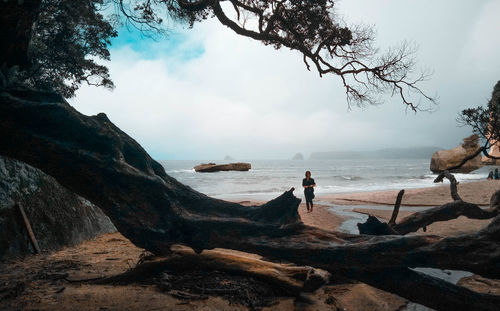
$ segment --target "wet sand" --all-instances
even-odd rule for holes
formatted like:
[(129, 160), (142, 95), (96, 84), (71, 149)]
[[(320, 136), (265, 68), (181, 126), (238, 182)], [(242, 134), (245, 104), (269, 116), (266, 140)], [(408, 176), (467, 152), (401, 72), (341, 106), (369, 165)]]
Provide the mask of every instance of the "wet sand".
[[(306, 203), (301, 203), (299, 207), (299, 214), (302, 221), (307, 225), (314, 226), (326, 230), (334, 231), (338, 229), (342, 223), (347, 219), (329, 211), (331, 207), (320, 203), (314, 203), (313, 212), (309, 213), (307, 212)], [(234, 201), (247, 206), (254, 205), (260, 205), (266, 203), (263, 201), (251, 200), (253, 201)]]
[[(382, 219), (389, 220), (392, 214), (392, 206), (394, 205), (399, 190), (392, 190), (388, 191), (350, 193), (344, 194), (324, 195), (319, 197), (320, 200), (336, 205), (343, 206), (353, 206), (352, 211), (363, 214), (372, 215)], [(401, 209), (398, 215), (397, 222), (417, 211), (439, 206), (453, 201), (450, 194), (449, 182), (445, 181), (444, 185), (433, 187), (406, 190), (402, 200)], [(423, 232), (421, 228), (416, 234), (431, 234), (449, 236), (474, 232), (483, 228), (489, 224), (491, 220), (482, 220), (470, 219), (462, 216), (456, 219), (443, 222), (437, 222), (427, 227), (427, 231)], [(491, 196), (495, 191), (500, 190), (500, 180), (495, 181), (486, 181), (462, 183), (458, 184), (458, 192), (463, 200), (480, 205), (484, 208), (488, 207)], [(383, 205), (387, 206), (387, 210), (364, 208), (356, 207), (360, 205), (365, 206), (374, 205), (372, 206)]]

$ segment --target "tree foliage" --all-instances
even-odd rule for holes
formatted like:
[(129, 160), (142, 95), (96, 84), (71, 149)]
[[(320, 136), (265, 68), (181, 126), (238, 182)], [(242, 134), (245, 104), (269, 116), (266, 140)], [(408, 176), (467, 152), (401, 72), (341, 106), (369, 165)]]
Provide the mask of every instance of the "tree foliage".
[(491, 146), (495, 145), (500, 146), (500, 81), (498, 81), (493, 90), (491, 99), (486, 106), (480, 106), (463, 110), (458, 120), (460, 124), (464, 125), (471, 126), (474, 132), (478, 134), (483, 139), (484, 143), (483, 147), (480, 149), (487, 157), (494, 158), (486, 152)]
[(22, 73), (22, 78), (30, 85), (37, 89), (52, 90), (57, 92), (66, 97), (71, 97), (82, 83), (98, 86), (113, 87), (107, 67), (96, 62), (97, 59), (110, 60), (110, 54), (108, 48), (111, 38), (117, 36), (117, 32), (109, 20), (105, 18), (101, 11), (105, 0), (84, 0), (80, 1), (64, 0), (42, 0), (38, 16), (33, 26), (32, 35), (28, 54), (31, 62), (29, 69)]

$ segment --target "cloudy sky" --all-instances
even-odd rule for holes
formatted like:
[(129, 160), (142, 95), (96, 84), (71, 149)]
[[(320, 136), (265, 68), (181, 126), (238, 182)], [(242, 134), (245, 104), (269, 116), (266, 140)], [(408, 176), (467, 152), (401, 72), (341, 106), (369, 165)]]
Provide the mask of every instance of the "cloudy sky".
[(341, 80), (334, 76), (320, 78), (317, 73), (307, 71), (299, 54), (286, 50), (277, 51), (252, 40), (238, 36), (214, 20), (198, 24), (192, 29), (171, 25), (171, 35), (166, 39), (154, 41), (123, 29), (111, 48), (111, 61), (108, 65), (116, 87), (113, 91), (83, 86), (71, 102), (79, 111), (91, 115), (104, 111), (112, 121), (134, 138), (156, 159), (222, 159), (226, 154), (238, 159), (286, 159), (301, 151), (307, 158), (313, 151), (363, 150), (393, 147), (434, 146), (448, 148), (456, 146), (462, 138), (470, 134), (470, 129), (457, 127), (456, 117), (462, 109), (486, 103), (494, 85), (500, 78), (500, 18), (500, 0), (457, 1), (453, 0), (430, 1), (388, 0), (345, 0), (338, 3), (337, 12), (348, 24), (359, 23), (374, 25), (377, 35), (377, 45), (383, 48), (408, 40), (418, 45), (418, 67), (432, 69), (435, 75), (422, 86), (430, 94), (438, 93), (440, 103), (433, 113), (408, 111), (396, 98), (390, 98), (381, 106), (348, 109)]

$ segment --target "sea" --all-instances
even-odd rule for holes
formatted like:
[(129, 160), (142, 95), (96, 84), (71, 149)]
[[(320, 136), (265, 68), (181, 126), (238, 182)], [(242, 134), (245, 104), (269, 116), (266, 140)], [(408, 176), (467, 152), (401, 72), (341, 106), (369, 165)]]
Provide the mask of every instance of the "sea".
[[(169, 175), (198, 191), (213, 197), (230, 200), (237, 199), (269, 200), (292, 188), (297, 189), (293, 192), (299, 198), (303, 197), (302, 182), (306, 170), (310, 170), (316, 184), (315, 195), (387, 190), (395, 190), (439, 186), (432, 182), (437, 175), (429, 170), (430, 158), (408, 159), (342, 159), (320, 160), (239, 160), (230, 162), (246, 162), (251, 163), (252, 167), (250, 171), (242, 172), (233, 171), (210, 173), (198, 173), (194, 171), (193, 167), (199, 164), (213, 162), (220, 164), (228, 161), (172, 160), (160, 161)], [(469, 174), (456, 173), (455, 176), (459, 182), (486, 180), (489, 171), (496, 167), (486, 166)]]

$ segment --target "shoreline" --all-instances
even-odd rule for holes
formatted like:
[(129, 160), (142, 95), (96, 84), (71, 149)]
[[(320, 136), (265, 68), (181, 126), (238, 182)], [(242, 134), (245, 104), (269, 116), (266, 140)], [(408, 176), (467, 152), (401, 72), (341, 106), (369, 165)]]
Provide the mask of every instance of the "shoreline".
[[(372, 191), (332, 194), (317, 194), (316, 196), (313, 213), (307, 213), (303, 199), (299, 206), (299, 214), (304, 224), (317, 227), (326, 230), (336, 230), (358, 234), (356, 225), (358, 221), (362, 221), (363, 217), (356, 217), (353, 213), (360, 215), (371, 215), (386, 221), (390, 219), (395, 201), (399, 190), (385, 190), (381, 191)], [(451, 202), (449, 182), (445, 181), (443, 185), (423, 188), (416, 188), (405, 190), (397, 220), (399, 221), (415, 212), (442, 205)], [(425, 233), (421, 229), (413, 234), (432, 234), (449, 236), (477, 231), (486, 226), (491, 220), (482, 220), (470, 219), (463, 216), (456, 219), (443, 222), (438, 222), (428, 226)], [(500, 180), (458, 183), (458, 191), (463, 200), (477, 204), (483, 207), (488, 206), (491, 196), (495, 191), (500, 190)], [(267, 201), (261, 200), (252, 200), (245, 197), (240, 200), (230, 200), (244, 205), (261, 205)]]
[[(323, 201), (338, 205), (364, 205), (368, 204), (379, 205), (394, 205), (397, 194), (400, 190), (404, 189), (405, 193), (401, 205), (418, 207), (442, 205), (451, 201), (449, 181), (445, 180), (442, 184), (431, 184), (430, 186), (413, 188), (400, 188), (373, 190), (365, 190), (361, 189), (345, 192), (315, 193), (316, 197), (314, 202)], [(482, 206), (488, 206), (491, 195), (497, 190), (500, 190), (500, 180), (480, 180), (478, 181), (463, 181), (458, 183), (458, 191), (463, 200)], [(214, 198), (239, 203), (245, 205), (258, 205), (263, 204), (281, 195), (284, 192), (275, 192), (277, 193), (258, 194), (246, 193), (226, 195), (215, 195)], [(295, 189), (295, 196), (304, 201), (301, 189)], [(424, 196), (433, 195), (429, 198)]]
[[(392, 214), (394, 204), (399, 190), (387, 190), (389, 191), (360, 192), (345, 194), (337, 194), (320, 196), (319, 199), (334, 205), (341, 206), (345, 210), (364, 215), (372, 215), (384, 221), (388, 221)], [(398, 222), (416, 212), (439, 206), (454, 201), (451, 197), (449, 183), (447, 180), (443, 185), (431, 187), (411, 189), (406, 190), (402, 200), (400, 211), (396, 220)], [(461, 234), (466, 234), (476, 232), (487, 226), (491, 221), (491, 219), (480, 220), (478, 219), (470, 219), (464, 216), (461, 216), (456, 219), (434, 223), (428, 226), (425, 232), (421, 229), (411, 234), (428, 234), (446, 236), (451, 236)], [(458, 193), (464, 201), (471, 202), (483, 207), (489, 206), (489, 202), (491, 197), (495, 191), (500, 190), (500, 180), (495, 180), (489, 181), (482, 181), (462, 183), (458, 183)], [(351, 233), (358, 233), (351, 231), (357, 229), (354, 224), (350, 224)], [(335, 208), (330, 211), (335, 213)]]

